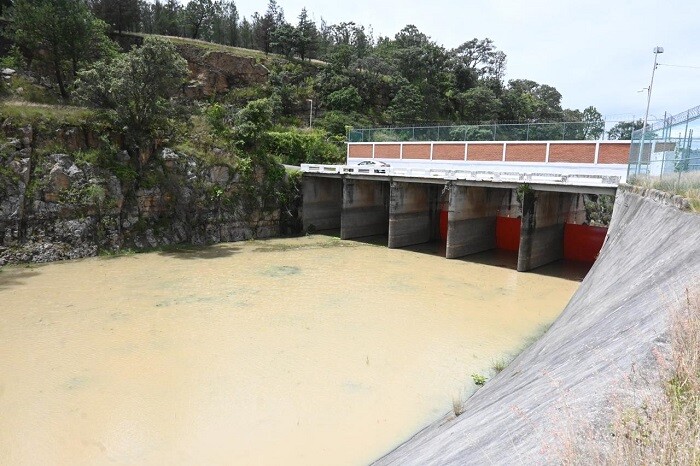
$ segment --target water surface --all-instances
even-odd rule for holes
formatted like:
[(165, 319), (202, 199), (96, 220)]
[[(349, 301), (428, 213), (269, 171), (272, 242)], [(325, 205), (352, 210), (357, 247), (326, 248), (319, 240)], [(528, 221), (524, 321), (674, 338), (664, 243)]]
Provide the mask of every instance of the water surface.
[(314, 236), (302, 238), (223, 244), (208, 248), (84, 260), (29, 267), (5, 267), (0, 273), (0, 463), (13, 464), (364, 464), (380, 456), (428, 423), (451, 410), (453, 397), (465, 397), (473, 388), (471, 373), (488, 374), (493, 361), (510, 355), (559, 315), (585, 272), (556, 265), (530, 273), (515, 273), (513, 256), (491, 253), (450, 261), (418, 250), (393, 250), (368, 244)]

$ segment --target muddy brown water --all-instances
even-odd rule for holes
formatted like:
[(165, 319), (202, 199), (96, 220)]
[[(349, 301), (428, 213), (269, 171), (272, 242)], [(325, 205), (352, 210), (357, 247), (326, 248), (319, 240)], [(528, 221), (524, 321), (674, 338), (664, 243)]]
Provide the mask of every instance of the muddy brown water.
[(557, 264), (529, 273), (516, 273), (509, 254), (488, 253), (452, 261), (419, 250), (396, 250), (321, 236), (226, 244), (207, 248), (75, 261), (28, 267), (5, 267), (0, 273), (0, 464), (366, 464), (396, 446), (420, 428), (451, 410), (454, 397), (466, 398), (474, 388), (471, 373), (489, 375), (494, 361), (513, 355), (559, 315), (586, 271)]

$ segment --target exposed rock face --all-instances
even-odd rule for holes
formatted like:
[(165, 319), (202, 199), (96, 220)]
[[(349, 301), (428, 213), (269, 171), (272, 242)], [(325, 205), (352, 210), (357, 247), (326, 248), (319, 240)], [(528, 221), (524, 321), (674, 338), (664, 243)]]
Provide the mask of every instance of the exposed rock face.
[(253, 58), (237, 56), (225, 52), (213, 51), (203, 53), (201, 48), (195, 46), (178, 44), (177, 48), (179, 53), (187, 60), (191, 82), (185, 89), (186, 97), (199, 99), (226, 92), (233, 87), (240, 87), (267, 82), (269, 71)]
[[(676, 197), (657, 191), (623, 185), (619, 187), (607, 240), (595, 264), (561, 315), (544, 336), (524, 352), (468, 400), (463, 414), (456, 418), (452, 413), (429, 426), (375, 463), (379, 465), (556, 464), (575, 462), (605, 463), (599, 458), (566, 457), (572, 448), (587, 441), (601, 452), (610, 440), (612, 408), (616, 406), (640, 405), (646, 396), (659, 389), (658, 376), (661, 364), (668, 364), (670, 316), (675, 303), (686, 299), (687, 289), (696, 286), (700, 271), (700, 214), (685, 212), (687, 204)], [(593, 439), (581, 439), (580, 433)]]
[[(252, 203), (240, 193), (245, 192), (240, 177), (225, 165), (207, 166), (197, 159), (164, 148), (144, 170), (142, 187), (134, 184), (135, 173), (121, 156), (115, 161), (122, 169), (116, 170), (97, 167), (68, 154), (39, 155), (32, 150), (33, 134), (32, 128), (22, 128), (19, 135), (0, 145), (0, 264), (23, 262), (44, 262), (95, 255), (100, 250), (116, 250), (127, 247), (143, 248), (180, 243), (202, 244), (277, 236), (280, 230), (280, 212), (277, 203), (265, 202)], [(75, 129), (61, 134), (79, 134), (81, 130)]]

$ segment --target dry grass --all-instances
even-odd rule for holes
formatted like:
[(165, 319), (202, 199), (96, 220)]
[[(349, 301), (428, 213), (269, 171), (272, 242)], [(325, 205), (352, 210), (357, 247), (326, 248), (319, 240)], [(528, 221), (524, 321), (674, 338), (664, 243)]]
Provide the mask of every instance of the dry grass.
[(50, 121), (72, 125), (79, 125), (84, 124), (94, 118), (94, 112), (90, 109), (82, 107), (59, 105), (49, 105), (13, 100), (11, 101), (0, 101), (0, 116), (3, 119), (16, 119), (24, 124), (27, 122), (36, 124), (41, 121)]
[(662, 395), (654, 399), (650, 399), (640, 408), (617, 409), (616, 418), (613, 423), (613, 448), (607, 463), (619, 465), (637, 464), (658, 465), (700, 465), (700, 292), (687, 292), (687, 296), (677, 312), (672, 316), (671, 333), (671, 361), (659, 360), (662, 379), (664, 383)]
[[(655, 465), (700, 466), (700, 290), (689, 291), (671, 308), (667, 349), (652, 351), (657, 365), (648, 372), (644, 371), (626, 375), (621, 381), (620, 392), (610, 398), (610, 421), (602, 426), (584, 413), (576, 413), (566, 404), (558, 414), (564, 415), (564, 419), (553, 419), (554, 430), (548, 433), (542, 449), (558, 459), (556, 463), (573, 466), (599, 464), (618, 466), (637, 465)], [(638, 382), (643, 385), (636, 389)]]
[[(171, 42), (177, 44), (189, 45), (198, 47), (207, 51), (215, 51), (228, 53), (232, 55), (241, 57), (254, 58), (264, 63), (272, 59), (289, 60), (282, 55), (270, 53), (268, 56), (262, 51), (258, 50), (219, 44), (202, 40), (175, 36), (164, 36), (156, 35), (155, 37), (165, 38)], [(324, 66), (328, 64), (320, 60), (312, 59), (307, 62), (319, 66)], [(145, 37), (149, 34), (137, 33), (132, 33), (135, 35)]]
[(700, 212), (700, 172), (686, 172), (679, 175), (669, 175), (662, 178), (656, 177), (642, 177), (638, 176), (630, 178), (629, 183), (633, 185), (655, 189), (684, 197), (689, 200), (692, 208), (695, 212)]

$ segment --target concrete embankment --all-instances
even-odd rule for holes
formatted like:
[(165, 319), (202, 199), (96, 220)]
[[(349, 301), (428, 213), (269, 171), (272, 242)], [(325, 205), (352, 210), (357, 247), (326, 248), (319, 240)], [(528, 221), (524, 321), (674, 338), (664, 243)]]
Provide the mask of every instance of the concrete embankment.
[(611, 413), (616, 404), (638, 400), (655, 387), (654, 375), (668, 350), (668, 324), (673, 302), (685, 299), (687, 288), (696, 287), (700, 276), (700, 215), (682, 211), (683, 201), (656, 191), (620, 186), (607, 241), (596, 263), (561, 315), (547, 333), (469, 399), (462, 415), (457, 418), (451, 413), (423, 430), (380, 460), (375, 464), (546, 464), (562, 462), (572, 451), (572, 444), (583, 443), (579, 436), (584, 435), (602, 449), (601, 439), (610, 434)]

